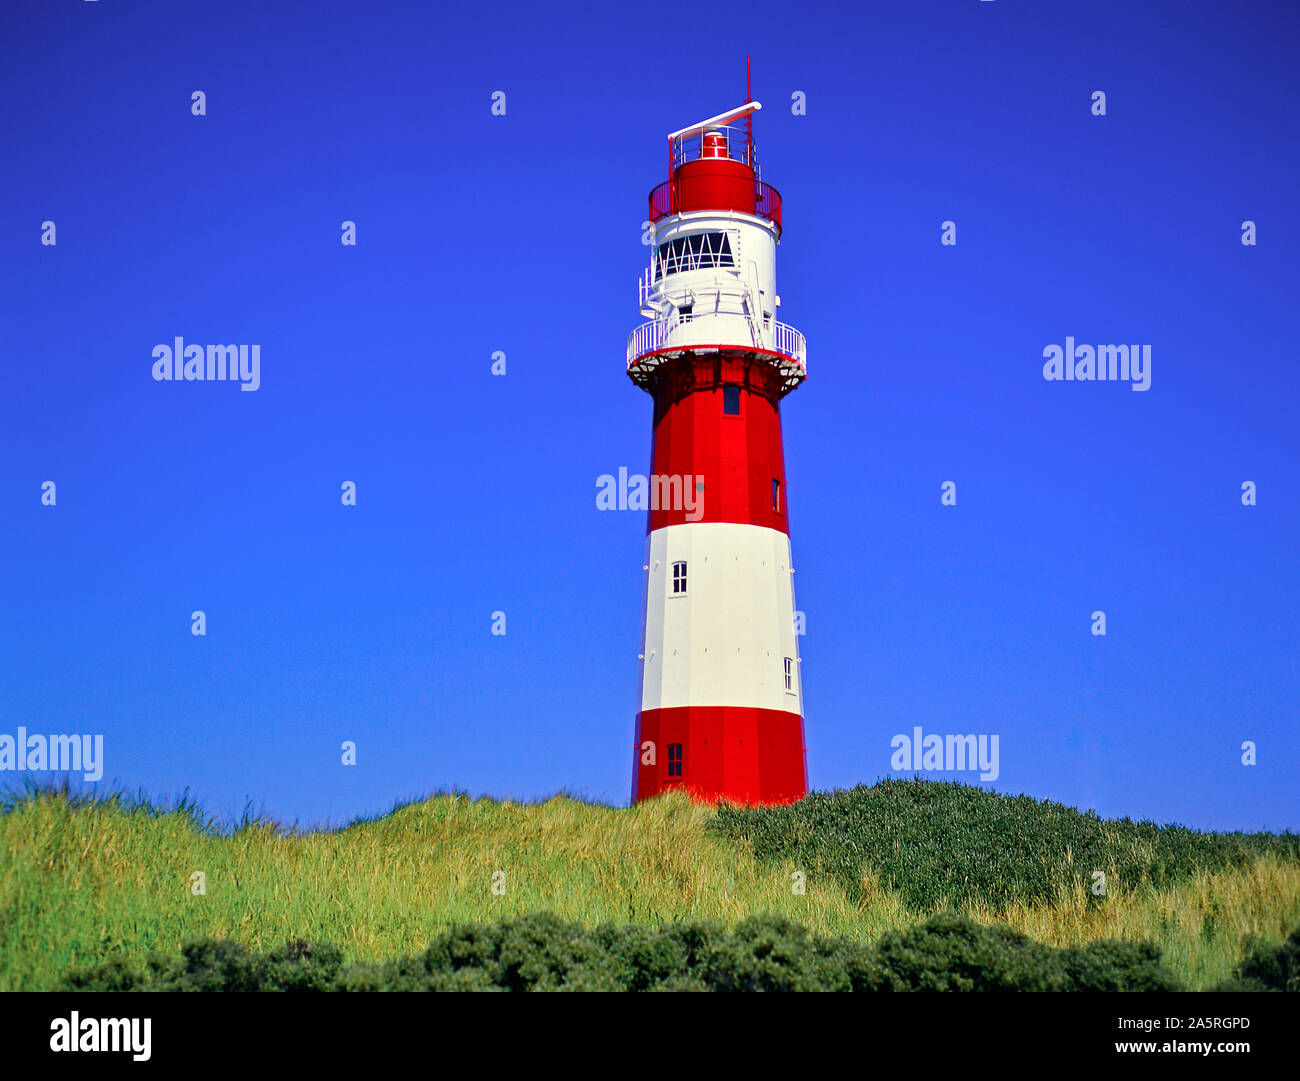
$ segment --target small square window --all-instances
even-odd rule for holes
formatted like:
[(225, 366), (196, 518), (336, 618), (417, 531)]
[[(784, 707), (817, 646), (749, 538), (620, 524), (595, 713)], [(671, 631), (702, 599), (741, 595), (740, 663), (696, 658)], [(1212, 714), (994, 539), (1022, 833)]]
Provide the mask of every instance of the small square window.
[(740, 387), (737, 385), (723, 385), (723, 396), (724, 414), (729, 415), (739, 415), (740, 411)]
[(668, 744), (668, 777), (681, 777), (683, 774), (683, 747), (681, 743)]
[(687, 563), (683, 561), (673, 563), (672, 589), (673, 595), (685, 594), (687, 590)]

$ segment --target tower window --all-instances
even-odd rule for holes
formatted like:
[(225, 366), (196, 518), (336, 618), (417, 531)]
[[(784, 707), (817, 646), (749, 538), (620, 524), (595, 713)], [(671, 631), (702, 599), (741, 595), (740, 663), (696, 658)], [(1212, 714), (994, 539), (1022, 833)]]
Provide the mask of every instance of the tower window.
[(672, 581), (673, 587), (672, 591), (674, 595), (686, 594), (687, 588), (687, 563), (683, 561), (673, 563), (673, 576)]
[(724, 232), (707, 232), (683, 235), (659, 245), (655, 268), (656, 281), (665, 275), (683, 271), (734, 266), (734, 259), (728, 234)]
[(781, 494), (780, 489), (781, 487), (779, 479), (772, 479), (772, 500), (773, 510), (779, 513), (781, 512)]
[(668, 777), (681, 777), (683, 769), (683, 746), (679, 743), (668, 744)]
[(793, 659), (787, 656), (784, 660), (784, 668), (785, 688), (787, 692), (793, 693)]
[(723, 385), (723, 400), (724, 414), (731, 415), (739, 415), (740, 411), (740, 387), (737, 385)]

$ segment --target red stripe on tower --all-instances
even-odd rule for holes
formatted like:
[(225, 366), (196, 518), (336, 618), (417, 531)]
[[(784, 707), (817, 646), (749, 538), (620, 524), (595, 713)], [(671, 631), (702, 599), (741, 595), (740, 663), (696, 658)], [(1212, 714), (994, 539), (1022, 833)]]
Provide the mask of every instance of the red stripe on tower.
[(650, 318), (628, 337), (628, 375), (653, 396), (652, 503), (647, 529), (646, 599), (632, 797), (634, 802), (677, 787), (699, 799), (747, 804), (792, 802), (807, 793), (802, 697), (795, 618), (780, 403), (807, 375), (804, 336), (776, 318), (775, 250), (781, 235), (781, 196), (757, 176), (750, 117), (761, 105), (752, 103), (669, 135), (670, 177), (650, 194), (650, 218), (655, 227), (653, 259), (640, 284), (641, 313)]

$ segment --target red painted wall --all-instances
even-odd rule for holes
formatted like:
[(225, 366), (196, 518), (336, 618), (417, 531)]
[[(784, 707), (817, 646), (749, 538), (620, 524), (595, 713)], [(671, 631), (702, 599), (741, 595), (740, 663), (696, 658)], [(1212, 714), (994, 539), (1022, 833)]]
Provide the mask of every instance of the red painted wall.
[[(678, 788), (710, 803), (719, 799), (741, 804), (780, 804), (794, 802), (807, 794), (806, 759), (802, 716), (795, 713), (746, 707), (684, 707), (641, 712), (637, 718), (632, 803)], [(685, 747), (682, 777), (669, 777), (669, 745), (676, 743)], [(655, 746), (655, 763), (643, 764), (642, 744), (649, 741)]]
[(731, 210), (751, 214), (755, 213), (757, 192), (753, 170), (743, 163), (731, 160), (702, 158), (685, 163), (676, 170), (677, 199), (676, 212), (688, 212), (698, 210)]
[[(786, 484), (779, 405), (770, 367), (762, 362), (686, 356), (663, 365), (655, 387), (655, 419), (652, 456), (652, 475), (703, 478), (704, 490), (696, 494), (697, 509), (663, 507), (649, 512), (647, 532), (690, 521), (745, 523), (769, 527), (788, 534), (788, 490)], [(724, 414), (724, 384), (741, 386), (739, 415)], [(772, 480), (780, 481), (780, 510), (773, 508)]]

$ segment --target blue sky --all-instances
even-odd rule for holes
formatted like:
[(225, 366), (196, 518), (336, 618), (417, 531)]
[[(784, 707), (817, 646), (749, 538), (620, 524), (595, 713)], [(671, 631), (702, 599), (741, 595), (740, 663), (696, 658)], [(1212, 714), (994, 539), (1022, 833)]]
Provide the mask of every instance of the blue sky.
[[(988, 733), (1000, 736), (999, 790), (1203, 828), (1298, 828), (1297, 421), (1297, 9), (1290, 5), (962, 3), (685, 5), (639, 8), (119, 2), (12, 3), (0, 39), (0, 252), (0, 521), (0, 732), (103, 733), (107, 785), (168, 797), (188, 788), (213, 813), (236, 816), (247, 802), (282, 821), (339, 822), (442, 787), (519, 799), (567, 791), (617, 804), (629, 798), (645, 518), (595, 509), (598, 475), (649, 469), (650, 399), (624, 376), (624, 340), (634, 326), (646, 192), (665, 177), (664, 134), (742, 102), (745, 55), (753, 56), (758, 156), (786, 203), (778, 266), (783, 318), (808, 335), (809, 379), (783, 406), (811, 785), (824, 790), (887, 776), (895, 733)], [(262, 385), (154, 382), (152, 348), (179, 335), (189, 343), (259, 343)], [(1153, 385), (1045, 382), (1042, 350), (1066, 340), (1150, 344)], [(341, 741), (357, 742), (358, 765), (340, 765)], [(342, 221), (357, 222), (357, 246), (340, 245)], [(1107, 93), (1107, 116), (1090, 115), (1092, 91)], [(1241, 245), (1242, 221), (1257, 222), (1258, 245)], [(956, 222), (957, 246), (939, 244), (943, 220)], [(43, 481), (57, 482), (57, 506), (41, 506)], [(194, 609), (207, 613), (207, 636), (189, 632)], [(1106, 611), (1107, 636), (1090, 633), (1092, 611)], [(206, 92), (207, 115), (191, 116), (192, 91)], [(1258, 485), (1258, 506), (1241, 506), (1245, 480)]]

